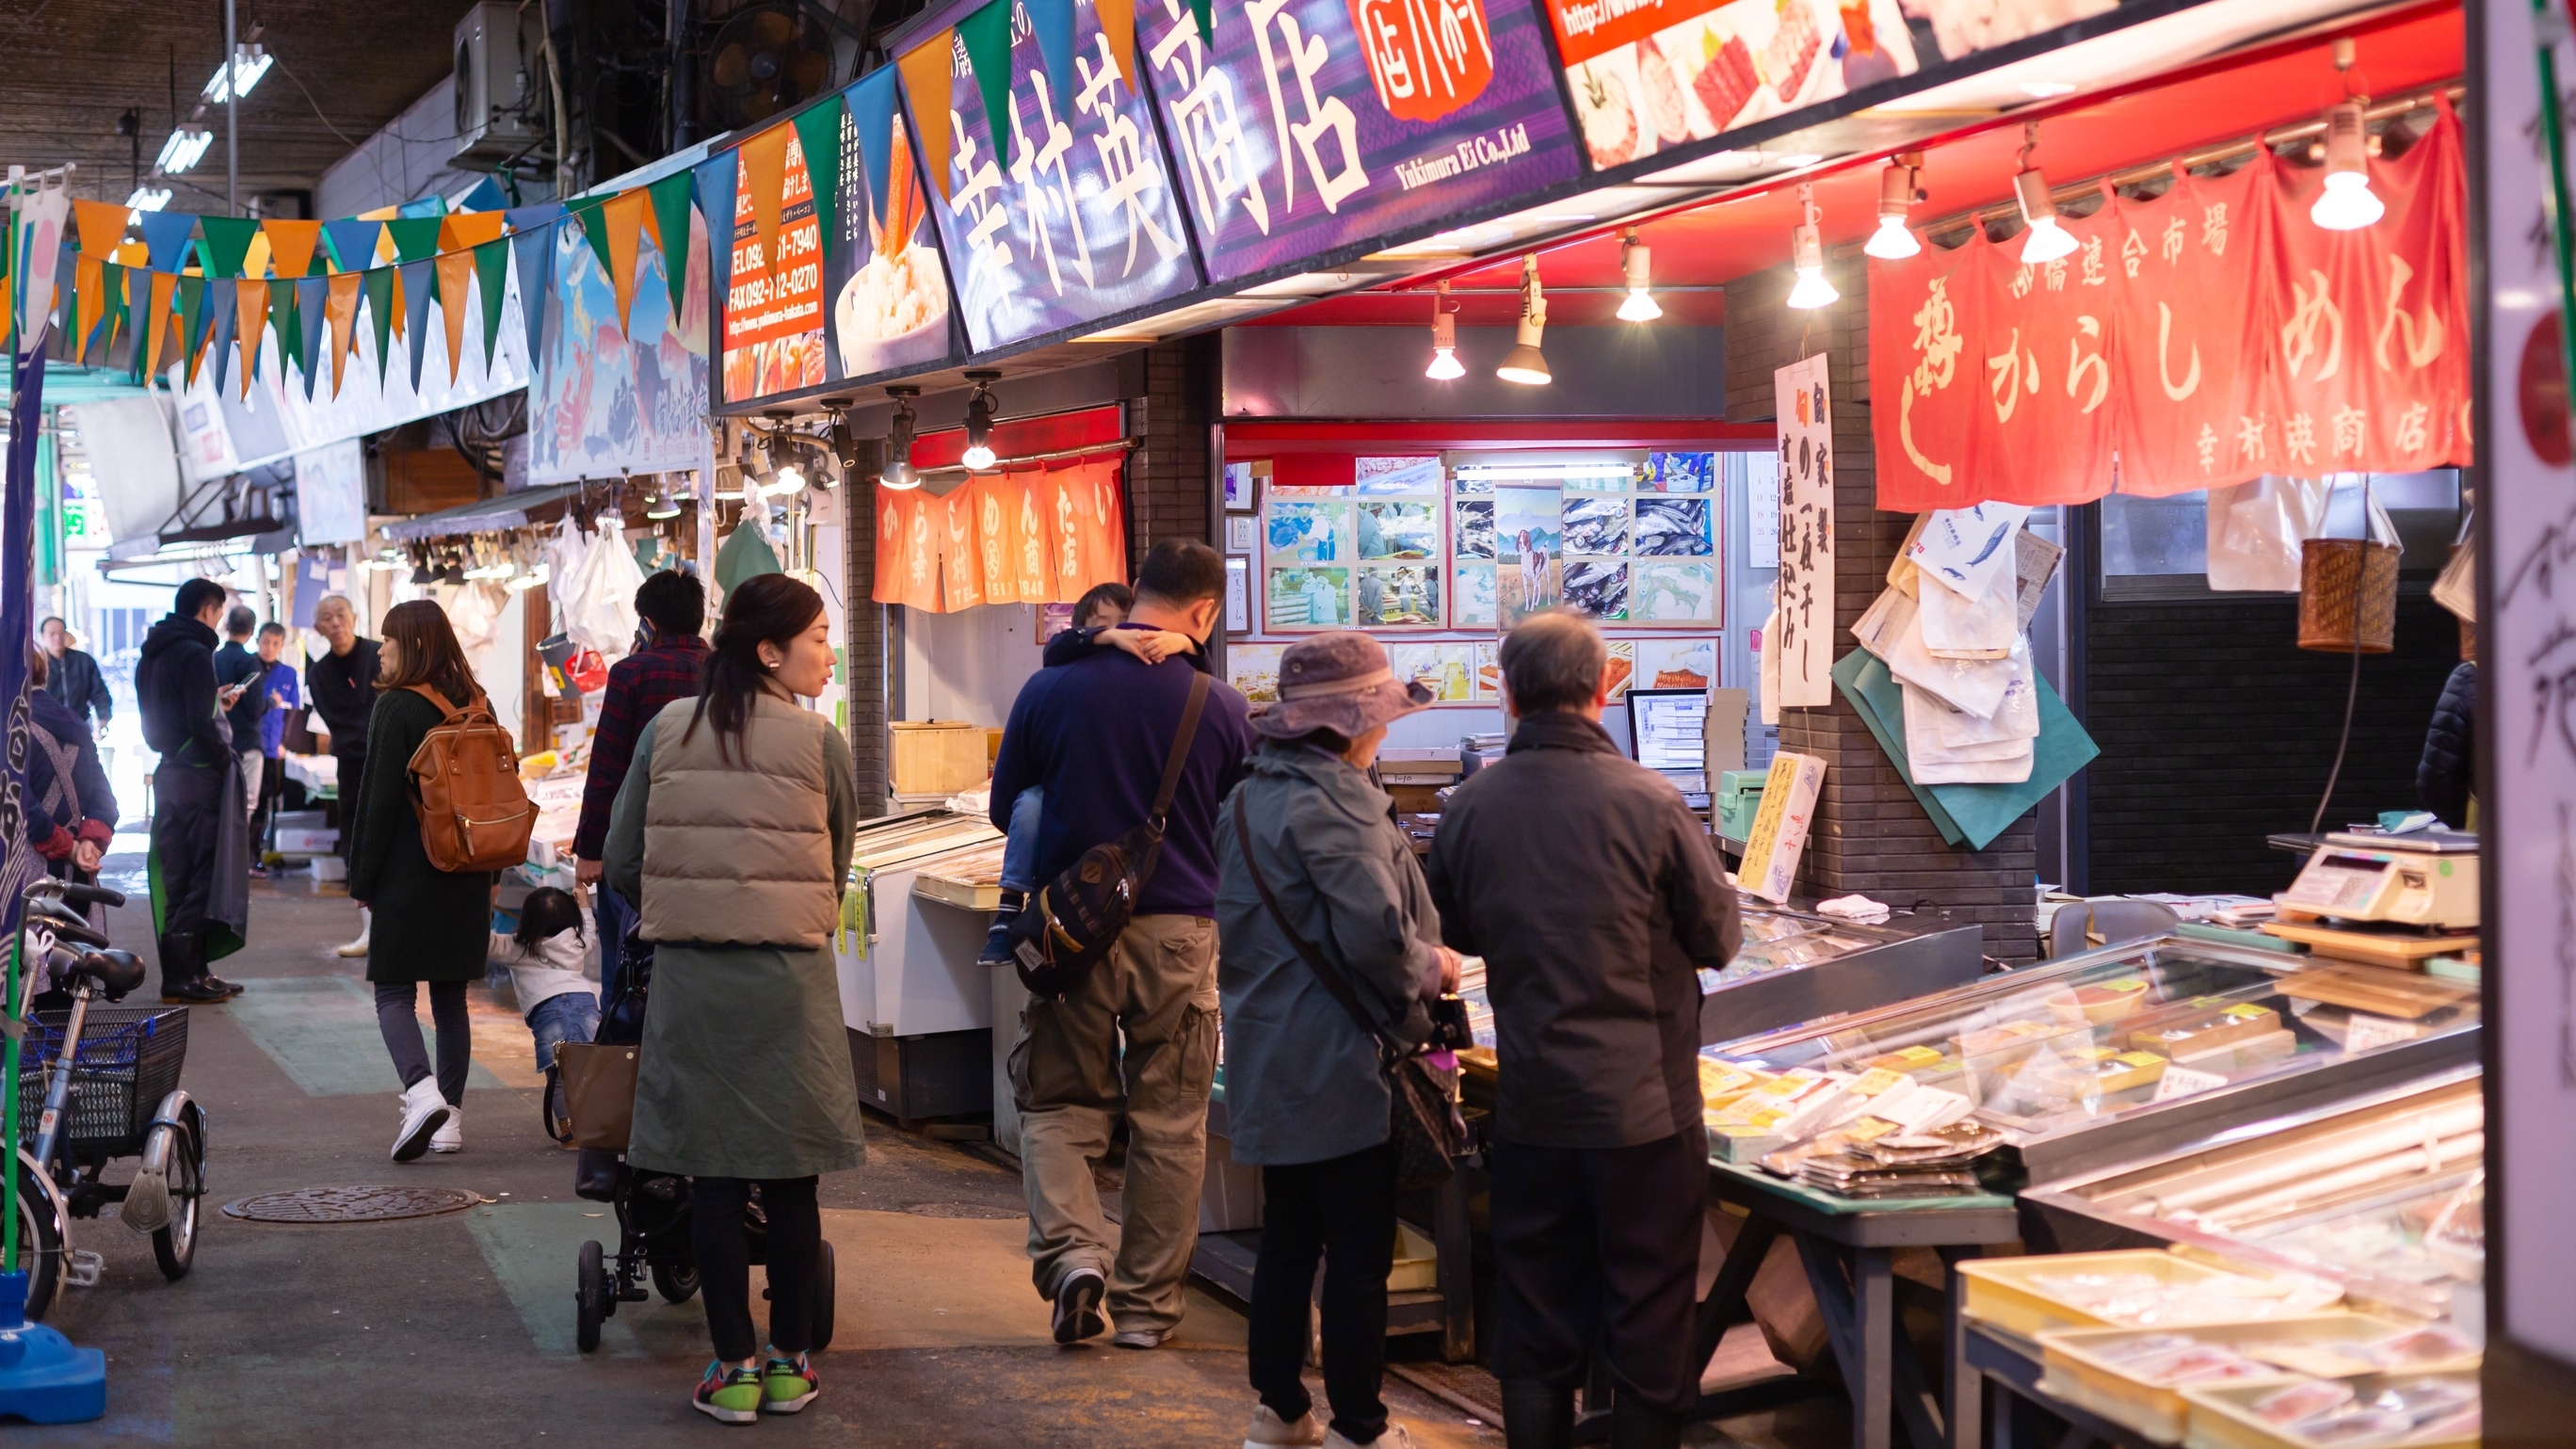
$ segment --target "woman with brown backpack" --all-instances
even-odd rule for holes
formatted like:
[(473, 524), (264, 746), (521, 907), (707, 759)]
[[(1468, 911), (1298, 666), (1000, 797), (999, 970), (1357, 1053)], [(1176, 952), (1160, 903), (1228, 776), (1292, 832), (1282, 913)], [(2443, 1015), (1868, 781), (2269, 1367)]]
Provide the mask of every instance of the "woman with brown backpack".
[[(483, 698), (443, 609), (432, 600), (398, 604), (386, 614), (365, 772), (342, 789), (356, 792), (348, 893), (374, 920), (366, 977), (374, 986), (379, 1029), (403, 1086), (401, 1126), (392, 1149), (393, 1160), (408, 1163), (427, 1151), (461, 1151), (461, 1112), (471, 1057), (466, 985), (485, 976), (493, 870), (444, 868), (425, 838), (412, 763), (425, 742), (448, 725), (454, 712), (483, 705)], [(437, 1034), (435, 1074), (416, 1014), (417, 987), (426, 983)]]

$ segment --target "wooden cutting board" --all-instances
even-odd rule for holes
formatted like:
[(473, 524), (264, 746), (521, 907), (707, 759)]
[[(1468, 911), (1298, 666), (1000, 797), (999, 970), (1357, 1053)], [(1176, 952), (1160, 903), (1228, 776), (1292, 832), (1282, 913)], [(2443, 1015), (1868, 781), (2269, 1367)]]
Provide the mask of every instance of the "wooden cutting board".
[(2356, 964), (2321, 965), (2282, 977), (2277, 986), (2283, 995), (2402, 1020), (2414, 1020), (2475, 995), (2475, 990), (2402, 970)]
[(2479, 948), (2478, 934), (2436, 936), (2352, 931), (2310, 924), (2276, 921), (2263, 925), (2264, 933), (2307, 946), (2317, 955), (2404, 969), (2420, 969), (2420, 962), (2435, 955), (2450, 955)]

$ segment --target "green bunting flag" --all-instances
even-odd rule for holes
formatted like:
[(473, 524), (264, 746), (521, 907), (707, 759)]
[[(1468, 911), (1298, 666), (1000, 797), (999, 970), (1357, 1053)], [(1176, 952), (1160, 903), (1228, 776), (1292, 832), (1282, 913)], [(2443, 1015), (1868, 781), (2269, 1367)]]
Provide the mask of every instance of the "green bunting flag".
[(393, 240), (401, 262), (406, 264), (429, 259), (437, 253), (443, 218), (437, 215), (400, 218), (385, 222), (384, 227)]
[(500, 334), (500, 324), (505, 304), (509, 259), (509, 242), (505, 239), (496, 239), (474, 248), (474, 263), (478, 285), (483, 336), (486, 346), (486, 374), (490, 374)]
[(605, 276), (613, 274), (608, 235), (602, 212), (610, 197), (606, 195), (576, 197), (566, 203), (568, 216), (577, 223), (595, 255), (601, 273)]
[(390, 328), (393, 312), (393, 293), (397, 273), (391, 268), (372, 268), (363, 273), (363, 285), (371, 321), (373, 339), (379, 363), (380, 388), (387, 373), (390, 360)]
[(841, 140), (847, 108), (837, 92), (795, 114), (793, 121), (808, 172), (824, 260), (828, 266), (837, 249), (840, 224), (840, 183)]
[[(677, 332), (684, 299), (695, 173), (693, 169), (684, 169), (651, 183), (648, 187), (670, 303), (672, 331)], [(830, 241), (830, 229), (825, 230), (827, 248)]]
[(185, 351), (185, 379), (193, 384), (211, 320), (206, 304), (207, 278), (182, 274), (178, 282), (179, 307)]
[(1007, 172), (1010, 158), (1010, 78), (1011, 24), (1015, 0), (992, 0), (959, 21), (955, 28), (968, 53), (969, 62), (981, 97), (997, 166)]
[(307, 400), (313, 398), (318, 372), (320, 342), (325, 333), (328, 301), (328, 277), (311, 274), (295, 283), (294, 314), (300, 334), (296, 355), (297, 363), (304, 375)]
[(218, 280), (240, 277), (252, 241), (259, 233), (260, 223), (257, 219), (204, 216), (199, 219), (203, 232), (204, 266), (209, 279)]

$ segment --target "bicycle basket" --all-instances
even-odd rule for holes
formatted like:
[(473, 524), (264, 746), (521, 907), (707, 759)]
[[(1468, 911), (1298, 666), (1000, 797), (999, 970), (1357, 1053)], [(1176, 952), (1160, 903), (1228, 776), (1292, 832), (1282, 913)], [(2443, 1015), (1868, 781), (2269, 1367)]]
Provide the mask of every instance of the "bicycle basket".
[[(107, 1156), (138, 1154), (161, 1099), (178, 1086), (185, 1057), (189, 1010), (184, 1007), (91, 1007), (74, 1060), (73, 1095), (67, 1108), (62, 1138), (65, 1148)], [(42, 1116), (47, 1072), (63, 1051), (69, 1012), (39, 1012), (31, 1023), (22, 1047), (19, 1130), (23, 1139), (33, 1139)]]

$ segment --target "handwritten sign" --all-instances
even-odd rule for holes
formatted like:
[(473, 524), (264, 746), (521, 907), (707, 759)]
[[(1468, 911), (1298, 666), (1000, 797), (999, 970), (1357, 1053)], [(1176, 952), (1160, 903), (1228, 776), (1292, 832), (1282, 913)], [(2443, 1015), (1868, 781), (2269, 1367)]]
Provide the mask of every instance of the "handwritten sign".
[(2151, 1100), (2156, 1102), (2203, 1093), (2228, 1085), (2228, 1078), (2222, 1074), (2169, 1065), (2160, 1078)]
[(2355, 1012), (2349, 1019), (2345, 1047), (2347, 1053), (2360, 1053), (2391, 1044), (2415, 1039), (2423, 1034), (2421, 1025)]
[(1749, 836), (1738, 880), (1742, 890), (1775, 903), (1787, 901), (1809, 832), (1826, 765), (1823, 758), (1789, 752), (1775, 753), (1766, 780), (1762, 803)]
[(1765, 647), (1779, 649), (1779, 704), (1795, 708), (1831, 705), (1835, 607), (1834, 596), (1832, 429), (1825, 357), (1819, 355), (1775, 370), (1776, 420), (1780, 487), (1779, 522), (1778, 641), (1765, 639)]

